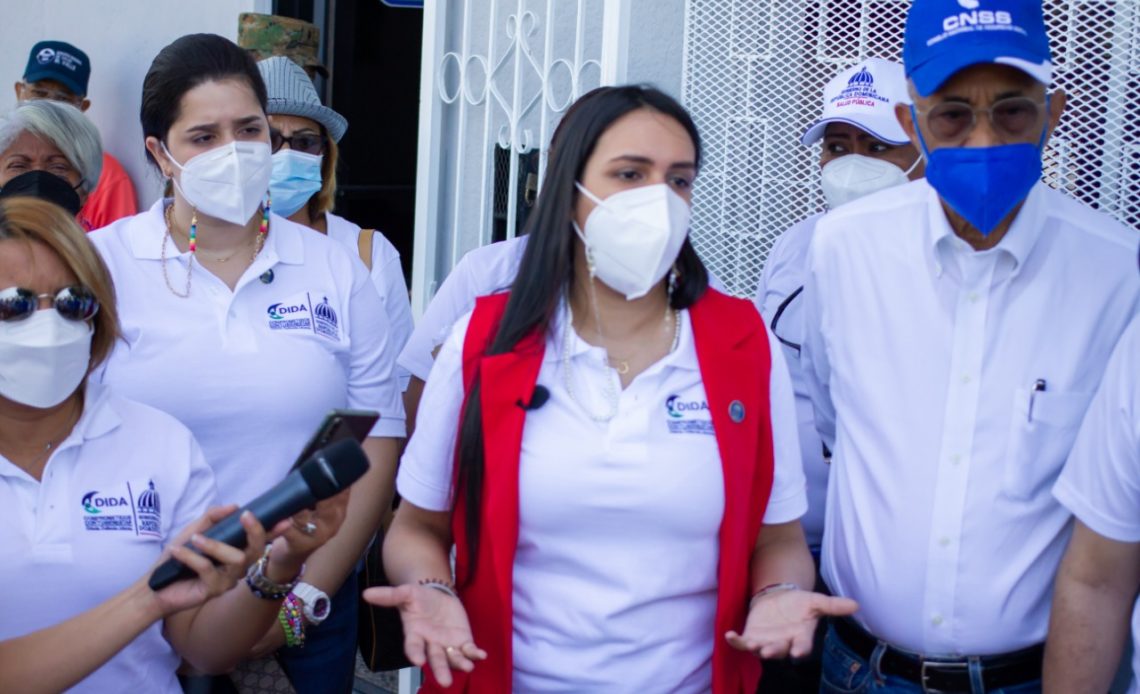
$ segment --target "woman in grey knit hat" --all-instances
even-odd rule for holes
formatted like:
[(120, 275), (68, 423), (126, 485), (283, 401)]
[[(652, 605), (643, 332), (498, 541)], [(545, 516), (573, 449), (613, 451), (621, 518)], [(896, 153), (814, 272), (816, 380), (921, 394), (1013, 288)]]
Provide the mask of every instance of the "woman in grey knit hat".
[[(339, 142), (348, 127), (346, 119), (334, 110), (322, 105), (312, 82), (302, 67), (287, 56), (273, 56), (257, 63), (267, 89), (267, 109), (271, 130), (271, 144), (274, 152), (270, 191), (273, 210), (293, 221), (325, 234), (357, 253), (370, 271), (371, 278), (384, 305), (391, 331), (389, 338), (401, 350), (414, 329), (407, 287), (398, 251), (382, 234), (373, 229), (366, 229), (332, 212), (336, 195), (336, 172), (339, 156)], [(407, 388), (409, 373), (399, 368), (398, 375), (402, 391)]]

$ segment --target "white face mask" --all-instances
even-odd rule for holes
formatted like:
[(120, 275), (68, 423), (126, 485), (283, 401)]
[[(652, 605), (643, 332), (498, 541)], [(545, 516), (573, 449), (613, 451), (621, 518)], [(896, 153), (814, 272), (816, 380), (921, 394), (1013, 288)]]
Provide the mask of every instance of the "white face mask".
[(93, 329), (86, 321), (74, 321), (63, 318), (55, 309), (36, 310), (30, 317), (20, 321), (0, 323), (0, 396), (31, 407), (48, 408), (63, 403), (79, 386), (88, 372)]
[(905, 172), (896, 165), (884, 160), (856, 154), (848, 154), (831, 161), (821, 169), (821, 185), (829, 209), (834, 209), (846, 203), (878, 191), (909, 182), (907, 176), (917, 165), (921, 157)]
[(174, 178), (174, 184), (188, 203), (202, 213), (233, 224), (242, 225), (247, 223), (259, 207), (268, 189), (272, 170), (272, 156), (269, 144), (261, 142), (238, 142), (234, 141), (195, 156), (182, 165), (177, 162), (163, 143), (163, 149), (172, 162), (181, 172), (180, 180)]
[(611, 288), (632, 300), (645, 296), (665, 275), (675, 261), (688, 234), (691, 211), (689, 204), (666, 184), (649, 185), (614, 193), (602, 201), (580, 184), (576, 183), (577, 188), (597, 205), (587, 218), (584, 231), (575, 223), (574, 228), (585, 245), (594, 275)]

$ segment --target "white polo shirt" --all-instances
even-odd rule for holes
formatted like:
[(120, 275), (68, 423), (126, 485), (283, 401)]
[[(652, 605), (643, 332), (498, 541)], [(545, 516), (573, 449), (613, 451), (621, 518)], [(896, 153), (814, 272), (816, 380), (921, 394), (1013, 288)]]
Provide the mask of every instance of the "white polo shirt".
[[(1140, 543), (1140, 320), (1134, 320), (1119, 342), (1107, 367), (1099, 390), (1093, 400), (1068, 460), (1053, 490), (1055, 497), (1090, 529), (1111, 540), (1128, 543)], [(1129, 692), (1134, 694), (1140, 690), (1140, 651), (1133, 649), (1133, 679)], [(1133, 642), (1140, 643), (1140, 601), (1134, 608), (1132, 620)]]
[[(102, 603), (147, 574), (168, 541), (186, 525), (203, 514), (214, 498), (214, 478), (190, 432), (167, 414), (111, 394), (105, 387), (88, 383), (83, 414), (73, 430), (53, 452), (39, 482), (0, 455), (0, 503), (8, 517), (0, 526), (0, 545), (5, 551), (0, 567), (0, 641), (20, 636), (60, 623)], [(124, 691), (181, 693), (175, 674), (181, 659), (162, 635), (162, 622), (150, 626), (114, 657), (70, 691), (98, 693)]]
[[(387, 315), (393, 350), (398, 354), (407, 342), (414, 328), (407, 285), (398, 252), (391, 242), (379, 231), (374, 231), (373, 239), (370, 277)], [(340, 216), (330, 213), (325, 213), (328, 237), (347, 247), (353, 255), (359, 256), (359, 234), (362, 228)], [(405, 369), (397, 367), (401, 391), (405, 391), (411, 374)]]
[[(712, 644), (724, 634), (714, 633), (718, 532), (724, 512), (724, 479), (686, 310), (677, 349), (641, 374), (620, 393), (619, 414), (608, 423), (596, 423), (567, 392), (562, 356), (562, 311), (548, 338), (538, 381), (550, 390), (549, 402), (528, 414), (521, 450), (519, 493), (519, 536), (514, 568), (514, 691), (705, 692), (710, 688)], [(457, 427), (462, 401), (462, 348), (470, 313), (447, 338), (425, 387), (418, 426), (404, 455), (397, 479), (398, 492), (409, 502), (432, 511), (448, 511)], [(807, 505), (792, 406), (792, 392), (782, 354), (772, 342), (770, 403), (776, 465), (775, 478), (764, 522), (775, 525), (802, 517)], [(605, 411), (604, 378), (620, 389), (616, 373), (604, 364), (604, 351), (571, 335), (572, 391), (598, 413)]]
[[(1137, 234), (1111, 219), (1041, 184), (1034, 186), (1009, 231), (996, 248), (977, 253), (951, 231), (935, 191), (923, 179), (860, 199), (833, 211), (819, 221), (810, 253), (810, 272), (805, 293), (804, 369), (821, 433), (833, 452), (823, 553), (823, 575), (834, 592), (860, 602), (858, 617), (873, 634), (901, 647), (930, 654), (984, 655), (1021, 649), (1045, 639), (1053, 579), (1068, 536), (1068, 514), (1049, 493), (1115, 343), (1140, 304), (1140, 280), (1135, 269)], [(1039, 380), (1045, 391), (1032, 393)]]
[(506, 290), (513, 284), (528, 236), (521, 236), (473, 249), (464, 255), (447, 276), (421, 316), (398, 358), (399, 366), (425, 382), (433, 366), (433, 353), (445, 340), (458, 319), (473, 309), (477, 297)]
[(813, 410), (800, 363), (800, 346), (803, 341), (803, 295), (801, 290), (807, 278), (808, 250), (818, 221), (824, 213), (817, 213), (795, 224), (780, 236), (767, 257), (756, 295), (756, 303), (770, 329), (780, 307), (784, 307), (772, 332), (780, 342), (788, 367), (795, 396), (797, 424), (807, 486), (809, 508), (802, 521), (809, 546), (819, 547), (822, 541), (829, 465), (824, 460), (822, 442), (815, 426)]
[[(324, 416), (332, 409), (345, 407), (378, 410), (382, 415), (371, 436), (402, 437), (405, 432), (402, 398), (394, 371), (395, 352), (384, 309), (360, 261), (341, 245), (312, 230), (272, 214), (265, 247), (231, 292), (225, 283), (195, 263), (190, 298), (179, 298), (165, 286), (161, 256), (164, 228), (161, 200), (148, 211), (122, 220), (90, 235), (109, 267), (115, 282), (123, 334), (100, 376), (121, 394), (171, 413), (192, 430), (216, 474), (220, 502), (244, 504), (282, 479)], [(174, 287), (183, 292), (189, 253), (179, 254), (172, 244), (167, 246), (167, 272)]]

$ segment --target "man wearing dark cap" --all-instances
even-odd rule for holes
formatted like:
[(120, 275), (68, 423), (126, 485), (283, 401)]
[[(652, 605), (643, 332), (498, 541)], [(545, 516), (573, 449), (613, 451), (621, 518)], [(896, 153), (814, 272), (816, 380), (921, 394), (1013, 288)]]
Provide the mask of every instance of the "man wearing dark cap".
[[(67, 103), (85, 112), (91, 105), (87, 95), (90, 72), (90, 61), (85, 52), (66, 42), (50, 40), (37, 43), (32, 48), (22, 80), (15, 83), (16, 98), (20, 102), (39, 99), (47, 99)], [(121, 165), (110, 153), (104, 152), (102, 170), (97, 186), (89, 195), (80, 215), (93, 230), (107, 225), (121, 218), (137, 213), (137, 202), (135, 188)]]
[(1135, 271), (1136, 232), (1042, 183), (1042, 152), (1066, 105), (1063, 91), (1048, 92), (1052, 59), (1040, 0), (916, 0), (909, 9), (902, 52), (913, 104), (895, 106), (901, 126), (926, 159), (926, 178), (851, 202), (821, 218), (809, 254), (802, 364), (821, 435), (833, 453), (822, 553), (822, 575), (835, 594), (859, 601), (859, 613), (831, 625), (824, 652), (822, 691), (1039, 693), (1054, 574), (1071, 531), (1070, 514), (1050, 493), (1115, 344), (1140, 306), (1140, 279)]

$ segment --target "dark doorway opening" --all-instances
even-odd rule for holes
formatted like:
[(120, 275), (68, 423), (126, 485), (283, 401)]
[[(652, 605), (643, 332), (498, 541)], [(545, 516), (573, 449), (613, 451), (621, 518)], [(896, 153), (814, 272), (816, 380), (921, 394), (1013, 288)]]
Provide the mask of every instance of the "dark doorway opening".
[(340, 144), (336, 213), (363, 227), (379, 229), (400, 252), (405, 278), (410, 279), (413, 244), (423, 10), (391, 8), (376, 0), (276, 0), (274, 12), (313, 22), (322, 28), (322, 49), (331, 74), (326, 84), (317, 84), (327, 104), (347, 118), (350, 126)]

